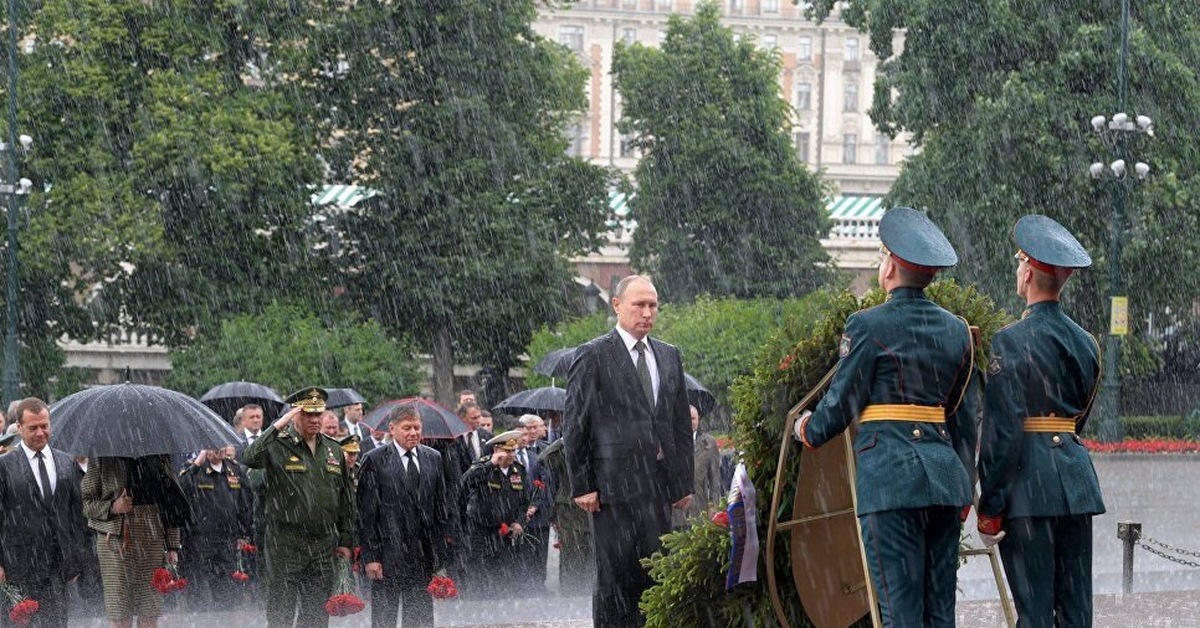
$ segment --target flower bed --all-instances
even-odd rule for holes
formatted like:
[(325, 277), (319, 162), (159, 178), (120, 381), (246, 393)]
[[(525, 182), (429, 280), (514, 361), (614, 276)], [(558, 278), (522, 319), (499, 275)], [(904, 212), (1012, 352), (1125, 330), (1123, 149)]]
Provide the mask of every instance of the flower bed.
[(1127, 439), (1119, 442), (1105, 443), (1088, 439), (1083, 439), (1084, 444), (1091, 453), (1134, 453), (1157, 454), (1171, 454), (1200, 453), (1200, 442), (1188, 440), (1168, 439)]

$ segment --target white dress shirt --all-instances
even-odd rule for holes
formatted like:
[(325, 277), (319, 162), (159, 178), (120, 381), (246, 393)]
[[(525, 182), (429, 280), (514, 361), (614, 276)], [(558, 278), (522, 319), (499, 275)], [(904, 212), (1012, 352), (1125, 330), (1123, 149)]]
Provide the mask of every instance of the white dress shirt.
[[(42, 448), (43, 458), (50, 483), (50, 494), (53, 495), (56, 488), (57, 478), (55, 462), (49, 446)], [(44, 487), (41, 486), (41, 481), (38, 460), (35, 456), (36, 452), (32, 450), (22, 442), (20, 446), (24, 452), (38, 485), (40, 491), (44, 492)]]
[[(405, 471), (407, 472), (409, 463), (410, 462), (415, 465), (418, 472), (420, 471), (419, 460), (418, 461), (419, 455), (416, 449), (408, 450), (403, 447), (398, 443), (393, 443), (401, 457)], [(411, 458), (406, 454), (410, 451), (414, 452)]]
[[(647, 365), (651, 379), (654, 398), (657, 400), (659, 393), (659, 375), (657, 367), (657, 363), (649, 341), (648, 336), (643, 339), (645, 346), (645, 356)], [(616, 329), (624, 342), (636, 370), (639, 354), (638, 350), (633, 349), (638, 340), (618, 325)]]

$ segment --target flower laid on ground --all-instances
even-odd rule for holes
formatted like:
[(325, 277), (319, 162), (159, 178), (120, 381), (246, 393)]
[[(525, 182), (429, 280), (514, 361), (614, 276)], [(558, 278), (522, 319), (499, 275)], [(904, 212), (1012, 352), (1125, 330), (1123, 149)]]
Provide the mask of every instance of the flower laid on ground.
[(1085, 447), (1090, 451), (1096, 453), (1145, 453), (1152, 454), (1195, 453), (1200, 452), (1200, 441), (1165, 439), (1146, 439), (1138, 440), (1128, 439), (1118, 442), (1104, 443), (1088, 439), (1083, 439)]
[(712, 515), (711, 520), (713, 524), (723, 528), (729, 528), (729, 514), (723, 510), (717, 512)]
[(20, 626), (24, 626), (28, 625), (33, 616), (39, 611), (40, 604), (35, 600), (22, 595), (16, 586), (8, 584), (0, 584), (0, 589), (11, 608), (8, 614), (9, 619), (15, 624)]
[(365, 609), (365, 603), (353, 593), (353, 585), (351, 581), (349, 560), (339, 560), (338, 573), (333, 595), (325, 602), (325, 610), (329, 616), (342, 617), (358, 613)]
[(176, 566), (172, 564), (168, 564), (163, 567), (156, 569), (152, 575), (151, 583), (154, 588), (164, 595), (184, 589), (188, 582), (186, 578), (179, 578)]
[(449, 577), (443, 574), (439, 574), (434, 576), (426, 589), (434, 599), (452, 599), (457, 597), (458, 593), (455, 582)]

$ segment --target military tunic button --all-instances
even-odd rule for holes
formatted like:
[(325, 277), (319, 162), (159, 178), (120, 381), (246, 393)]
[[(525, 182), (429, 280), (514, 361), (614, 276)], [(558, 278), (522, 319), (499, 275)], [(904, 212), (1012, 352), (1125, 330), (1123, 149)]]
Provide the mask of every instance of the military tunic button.
[(1062, 440), (1060, 436), (1061, 435), (1055, 434), (1052, 438), (1052, 442), (1056, 445), (1061, 444)]
[(914, 438), (920, 438), (921, 434), (921, 430), (918, 428), (914, 428), (912, 432)]

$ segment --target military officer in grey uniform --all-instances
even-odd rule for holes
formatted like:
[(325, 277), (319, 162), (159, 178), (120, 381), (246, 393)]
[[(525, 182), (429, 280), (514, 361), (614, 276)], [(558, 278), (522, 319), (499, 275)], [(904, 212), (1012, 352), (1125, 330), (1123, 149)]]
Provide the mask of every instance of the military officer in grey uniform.
[(1015, 228), (1017, 254), (1016, 289), (1028, 305), (1020, 320), (997, 332), (992, 340), (985, 397), (979, 468), (981, 487), (978, 530), (986, 544), (1000, 543), (999, 549), (1018, 614), (1018, 627), (1092, 626), (1092, 516), (1106, 512), (1097, 476), (1080, 437), (1101, 378), (1098, 342), (1065, 314), (1059, 300), (1062, 289), (1073, 270), (1090, 266), (1090, 255), (1062, 225), (1044, 215), (1023, 216)]
[(243, 453), (246, 466), (264, 470), (265, 482), (263, 493), (266, 524), (267, 619), (269, 628), (282, 628), (294, 626), (325, 628), (330, 620), (323, 607), (335, 584), (337, 559), (349, 560), (354, 543), (355, 521), (349, 473), (339, 441), (319, 433), (321, 416), (325, 411), (326, 392), (319, 388), (308, 388), (293, 394), (286, 401), (294, 407), (264, 431)]
[(956, 451), (974, 451), (977, 434), (972, 414), (959, 409), (973, 369), (973, 342), (967, 323), (926, 298), (924, 291), (939, 269), (955, 265), (958, 257), (942, 233), (924, 214), (908, 208), (892, 208), (881, 219), (880, 236), (883, 243), (878, 278), (888, 295), (885, 303), (849, 316), (839, 348), (839, 364), (828, 391), (811, 415), (807, 413), (796, 426), (796, 435), (808, 447), (820, 447), (857, 421), (858, 431), (853, 444), (856, 466), (857, 513), (861, 525), (863, 546), (885, 626), (954, 626), (960, 511), (972, 501), (972, 488), (968, 468)]

